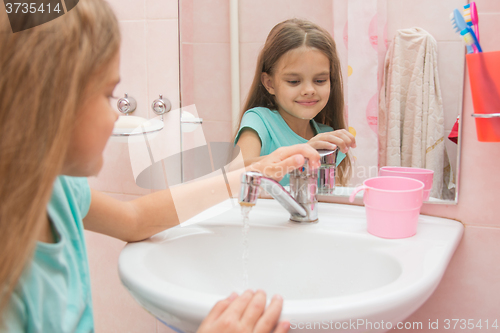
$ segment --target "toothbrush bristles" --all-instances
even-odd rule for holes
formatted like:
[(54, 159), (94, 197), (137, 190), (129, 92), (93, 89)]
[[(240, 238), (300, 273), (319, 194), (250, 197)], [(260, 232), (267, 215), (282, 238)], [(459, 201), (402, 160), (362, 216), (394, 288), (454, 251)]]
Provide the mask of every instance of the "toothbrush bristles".
[(456, 33), (460, 32), (460, 30), (457, 24), (453, 13), (451, 13), (450, 16), (450, 20), (452, 24), (452, 27)]
[(472, 23), (471, 14), (470, 9), (466, 9), (465, 11), (464, 9), (463, 16), (466, 23)]

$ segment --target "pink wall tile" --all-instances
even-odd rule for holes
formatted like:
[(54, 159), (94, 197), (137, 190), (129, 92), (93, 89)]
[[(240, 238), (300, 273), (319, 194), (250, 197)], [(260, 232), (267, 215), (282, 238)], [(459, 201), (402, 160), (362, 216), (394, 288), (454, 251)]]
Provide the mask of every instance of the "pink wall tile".
[(229, 21), (229, 1), (225, 0), (193, 0), (193, 42), (204, 43), (228, 43), (230, 38)]
[(484, 52), (492, 51), (500, 51), (500, 35), (498, 32), (500, 17), (500, 10), (495, 13), (488, 13), (480, 12), (479, 17), (480, 21), (480, 34), (481, 46)]
[(205, 137), (207, 142), (232, 142), (232, 137), (234, 134), (231, 128), (231, 121), (204, 121), (202, 126)]
[[(479, 319), (485, 320), (489, 319), (490, 324), (497, 318), (500, 305), (500, 282), (498, 278), (500, 274), (500, 268), (496, 254), (500, 252), (500, 228), (467, 227), (462, 240), (444, 275), (442, 280), (436, 290), (426, 303), (405, 321), (418, 321), (423, 322), (425, 327), (429, 320), (434, 321), (439, 318), (440, 328), (439, 332), (444, 331), (444, 319), (474, 319), (475, 325)], [(456, 332), (460, 331), (473, 332), (490, 331), (483, 327), (483, 329), (449, 330)]]
[(122, 332), (141, 333), (148, 332), (152, 333), (156, 331), (156, 319), (139, 305), (121, 283), (118, 274), (118, 257), (125, 243), (119, 240), (93, 232), (85, 231), (89, 261), (93, 299), (95, 328), (96, 332)]
[(437, 40), (443, 40), (456, 41), (457, 37), (449, 22), (449, 16), (453, 9), (462, 6), (468, 2), (465, 0), (441, 0), (437, 2), (434, 0), (420, 0), (417, 6), (409, 6), (407, 2), (395, 0), (387, 0), (388, 33), (388, 37), (391, 41), (397, 29), (406, 28), (410, 28), (416, 26), (424, 28), (427, 31)]
[(104, 164), (97, 177), (89, 177), (89, 183), (91, 188), (102, 191), (109, 192), (130, 194), (139, 195), (149, 194), (151, 190), (143, 189), (136, 185), (131, 166), (128, 145), (127, 143), (116, 142), (111, 138), (104, 151)]
[(460, 41), (451, 42), (443, 41), (438, 43), (438, 65), (439, 77), (444, 109), (445, 107), (445, 116), (444, 123), (445, 129), (451, 129), (455, 122), (457, 116), (461, 113), (462, 107), (463, 81), (456, 79), (457, 73), (461, 73), (463, 71), (465, 60), (463, 55), (465, 51), (463, 43)]
[(158, 98), (161, 93), (164, 98), (169, 99), (172, 105), (172, 109), (178, 109), (180, 105), (179, 82), (178, 19), (172, 19), (170, 20), (151, 20), (147, 21), (147, 37), (146, 41), (147, 53), (148, 99), (148, 118), (152, 118), (156, 116), (150, 106), (153, 101)]
[(290, 18), (290, 12), (288, 0), (277, 0), (273, 1), (261, 0), (242, 0), (239, 2), (240, 22), (240, 43), (254, 42), (263, 43), (271, 30), (276, 24), (289, 18)]
[(181, 97), (182, 95), (181, 102), (184, 107), (185, 106), (195, 104), (195, 100), (194, 89), (195, 85), (194, 76), (194, 45), (191, 43), (181, 43), (181, 57), (180, 62), (181, 72), (182, 76), (180, 77), (181, 83), (180, 81)]
[(110, 4), (118, 19), (122, 21), (125, 20), (143, 20), (145, 17), (145, 0), (106, 0)]
[[(438, 44), (438, 64), (439, 78), (441, 89), (444, 112), (444, 124), (445, 136), (447, 137), (456, 121), (457, 116), (461, 114), (462, 108), (463, 81), (456, 79), (457, 73), (463, 72), (465, 60), (463, 56), (464, 52), (464, 44), (460, 41), (440, 41)], [(445, 144), (447, 152), (453, 172), (456, 174), (457, 168), (458, 146), (449, 140), (445, 138)]]
[(146, 19), (178, 19), (178, 1), (153, 0), (145, 0)]
[(179, 18), (180, 28), (180, 39), (182, 43), (186, 42), (191, 43), (193, 42), (194, 30), (195, 26), (194, 21), (194, 11), (193, 4), (194, 0), (182, 0), (179, 4), (179, 10), (180, 14)]
[(344, 95), (347, 107), (348, 87), (347, 83), (348, 77), (348, 62), (347, 39), (347, 33), (346, 29), (347, 27), (348, 5), (347, 1), (341, 0), (333, 0), (332, 11), (332, 21), (334, 33), (333, 36), (336, 44), (336, 48), (340, 61), (343, 81), (344, 91)]
[(306, 19), (311, 21), (325, 29), (331, 34), (333, 34), (333, 21), (332, 10), (333, 4), (332, 0), (315, 0), (313, 5), (311, 5), (311, 2), (306, 0), (289, 0), (290, 16), (291, 17)]
[(120, 50), (121, 59), (120, 60), (120, 72), (121, 80), (114, 92), (115, 96), (119, 97), (123, 97), (125, 93), (135, 98), (137, 102), (137, 108), (133, 115), (138, 116), (147, 117), (149, 104), (148, 101), (147, 60), (146, 46), (146, 25), (145, 21), (123, 21), (119, 23), (122, 36), (122, 42)]
[(198, 113), (204, 120), (222, 121), (226, 121), (230, 120), (230, 108), (231, 104), (230, 85), (230, 55), (229, 44), (218, 43), (216, 44), (193, 44), (193, 61), (194, 83), (195, 81), (194, 92), (195, 96), (194, 101), (196, 105)]
[[(475, 0), (479, 15), (483, 13), (500, 13), (500, 2), (495, 0)], [(481, 15), (480, 18), (481, 20)]]
[(264, 45), (264, 41), (259, 43), (240, 43), (240, 92), (241, 108), (243, 108), (247, 98), (256, 72), (257, 62), (258, 56)]

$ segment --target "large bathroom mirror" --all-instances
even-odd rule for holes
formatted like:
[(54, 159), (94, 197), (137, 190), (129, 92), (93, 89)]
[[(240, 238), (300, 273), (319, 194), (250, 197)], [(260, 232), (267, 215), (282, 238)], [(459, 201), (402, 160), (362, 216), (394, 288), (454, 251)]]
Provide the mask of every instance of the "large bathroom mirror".
[[(401, 29), (418, 28), (430, 34), (437, 43), (437, 60), (431, 69), (436, 68), (438, 74), (434, 81), (439, 83), (440, 93), (435, 93), (435, 98), (442, 100), (442, 116), (428, 118), (445, 128), (441, 138), (435, 138), (436, 144), (443, 146), (443, 172), (438, 177), (444, 185), (441, 192), (432, 194), (429, 203), (453, 204), (457, 202), (460, 152), (460, 138), (456, 143), (448, 138), (462, 111), (462, 100), (465, 59), (465, 48), (458, 34), (454, 32), (449, 16), (453, 9), (463, 7), (468, 0), (445, 0), (441, 1), (421, 0), (317, 0), (313, 2), (306, 0), (216, 0), (212, 1), (192, 0), (179, 0), (180, 70), (181, 107), (194, 106), (195, 116), (203, 119), (202, 129), (205, 142), (232, 142), (238, 121), (254, 75), (258, 55), (271, 28), (281, 21), (295, 17), (313, 21), (331, 33), (334, 38), (342, 65), (342, 72), (344, 83), (345, 113), (351, 132), (356, 134), (357, 148), (351, 150), (351, 157), (354, 162), (351, 181), (347, 187), (337, 187), (334, 195), (350, 195), (354, 187), (360, 185), (365, 179), (377, 176), (380, 165), (379, 132), (380, 91), (384, 88), (384, 70), (387, 54), (394, 38)], [(183, 140), (190, 140), (193, 132), (183, 131)], [(414, 66), (410, 64), (406, 71), (413, 70)]]

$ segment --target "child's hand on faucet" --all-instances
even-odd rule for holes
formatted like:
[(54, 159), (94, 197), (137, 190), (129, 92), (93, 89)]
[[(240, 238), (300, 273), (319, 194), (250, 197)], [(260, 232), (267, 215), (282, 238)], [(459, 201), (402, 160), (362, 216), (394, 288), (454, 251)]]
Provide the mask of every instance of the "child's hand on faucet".
[(316, 149), (321, 149), (334, 150), (338, 147), (343, 153), (347, 153), (347, 152), (350, 147), (355, 148), (356, 146), (355, 136), (348, 131), (344, 129), (340, 129), (335, 131), (322, 133), (318, 134), (308, 141), (308, 144), (312, 147)]
[(290, 327), (290, 323), (286, 321), (278, 323), (282, 308), (283, 301), (280, 296), (274, 296), (266, 310), (266, 295), (264, 291), (258, 289), (256, 293), (248, 289), (240, 297), (235, 293), (231, 294), (228, 298), (218, 302), (203, 321), (198, 329), (197, 333), (232, 333), (239, 332), (244, 333), (248, 332), (259, 333), (287, 333)]
[(319, 168), (320, 164), (320, 157), (318, 152), (308, 144), (298, 144), (293, 146), (281, 147), (273, 152), (247, 167), (250, 171), (254, 171), (262, 173), (264, 176), (272, 178), (278, 181), (282, 179), (286, 174), (304, 165), (305, 158), (309, 158), (309, 163), (312, 168)]

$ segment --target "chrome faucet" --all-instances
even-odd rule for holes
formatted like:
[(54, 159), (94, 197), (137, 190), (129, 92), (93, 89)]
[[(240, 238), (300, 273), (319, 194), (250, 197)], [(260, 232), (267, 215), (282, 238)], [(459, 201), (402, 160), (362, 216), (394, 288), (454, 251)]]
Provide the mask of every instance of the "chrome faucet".
[(331, 193), (335, 186), (335, 166), (336, 150), (334, 151), (319, 151), (321, 158), (321, 166), (319, 170), (311, 170), (307, 159), (302, 167), (295, 170), (290, 173), (290, 193), (280, 184), (274, 180), (266, 177), (257, 172), (247, 172), (242, 175), (240, 194), (239, 200), (240, 205), (252, 206), (256, 204), (259, 193), (259, 188), (262, 188), (278, 201), (291, 214), (290, 220), (297, 222), (318, 222), (317, 206), (318, 180), (318, 173), (320, 176), (320, 193)]

